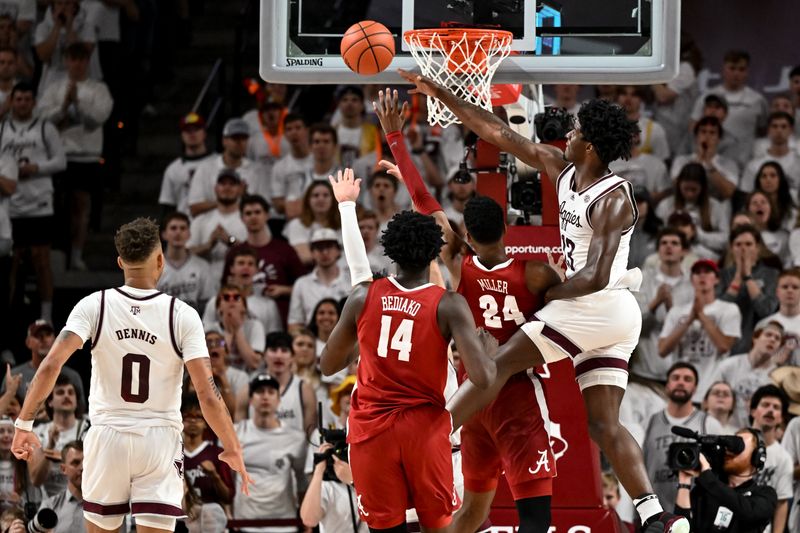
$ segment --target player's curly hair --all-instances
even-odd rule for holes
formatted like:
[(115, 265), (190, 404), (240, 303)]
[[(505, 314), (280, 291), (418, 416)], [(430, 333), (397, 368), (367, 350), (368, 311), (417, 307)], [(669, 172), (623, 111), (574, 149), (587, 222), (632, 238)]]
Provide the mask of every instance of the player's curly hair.
[(465, 206), (463, 216), (466, 229), (472, 239), (479, 244), (492, 244), (497, 242), (502, 238), (505, 228), (505, 213), (499, 204), (491, 198), (487, 196), (476, 196), (468, 200)]
[(433, 217), (410, 211), (402, 211), (394, 216), (389, 222), (381, 237), (381, 243), (387, 256), (404, 270), (415, 272), (420, 271), (429, 265), (439, 254), (444, 243), (442, 231)]
[(123, 225), (118, 229), (115, 235), (114, 240), (118, 255), (127, 263), (132, 264), (136, 264), (144, 262), (156, 248), (161, 246), (158, 224), (151, 219), (143, 217), (139, 217), (130, 222)]
[(599, 158), (603, 164), (607, 165), (611, 162), (621, 158), (626, 160), (630, 158), (634, 135), (640, 131), (636, 122), (628, 119), (624, 110), (621, 106), (601, 99), (595, 99), (581, 105), (578, 115), (580, 130), (584, 139), (593, 145)]

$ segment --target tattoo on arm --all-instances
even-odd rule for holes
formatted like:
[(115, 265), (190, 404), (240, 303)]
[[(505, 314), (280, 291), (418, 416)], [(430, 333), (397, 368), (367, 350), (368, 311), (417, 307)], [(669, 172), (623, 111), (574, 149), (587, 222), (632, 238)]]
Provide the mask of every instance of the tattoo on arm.
[(212, 367), (208, 358), (205, 362), (206, 367), (212, 375), (208, 376), (208, 382), (218, 401), (222, 401), (223, 399), (220, 391), (215, 382), (212, 370)]
[(524, 144), (529, 141), (523, 137), (512, 130), (506, 125), (502, 125), (500, 128), (500, 135), (505, 139), (518, 145)]

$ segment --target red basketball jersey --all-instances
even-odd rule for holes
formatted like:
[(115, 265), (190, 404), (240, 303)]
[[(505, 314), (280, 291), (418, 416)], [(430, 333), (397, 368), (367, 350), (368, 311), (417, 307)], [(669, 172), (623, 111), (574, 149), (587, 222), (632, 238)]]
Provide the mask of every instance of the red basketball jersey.
[(447, 340), (442, 337), (438, 324), (437, 315), (438, 305), (446, 290), (432, 284), (426, 284), (413, 289), (405, 289), (393, 277), (375, 280), (371, 285), (357, 326), (360, 354), (357, 376), (357, 386), (353, 392), (349, 419), (348, 438), (351, 443), (361, 442), (384, 431), (402, 410), (421, 405), (445, 406), (444, 392), (448, 374)]
[(490, 269), (481, 264), (477, 256), (465, 256), (462, 261), (460, 282), (456, 292), (464, 296), (471, 310), (477, 326), (482, 327), (492, 334), (502, 346), (527, 320), (540, 306), (539, 298), (528, 291), (525, 274), (526, 262), (512, 258)]

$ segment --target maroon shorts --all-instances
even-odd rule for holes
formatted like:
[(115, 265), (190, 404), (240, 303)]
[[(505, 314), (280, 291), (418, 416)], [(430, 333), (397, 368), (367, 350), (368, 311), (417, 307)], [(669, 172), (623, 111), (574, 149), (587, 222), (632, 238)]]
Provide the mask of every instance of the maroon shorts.
[(442, 528), (450, 523), (453, 511), (461, 504), (454, 488), (450, 436), (452, 425), (449, 413), (441, 407), (423, 406), (402, 411), (387, 430), (365, 441), (349, 445), (350, 462), (357, 498), (357, 506), (362, 519), (373, 529), (387, 529), (405, 523), (406, 509), (415, 508), (421, 525), (428, 528)]
[(542, 410), (546, 413), (546, 404), (540, 405), (545, 396), (539, 379), (522, 372), (511, 377), (493, 402), (464, 424), (461, 431), (462, 466), (465, 490), (478, 493), (491, 491), (496, 488), (500, 474), (504, 471), (513, 496), (515, 500), (552, 495), (552, 480), (556, 475), (556, 467)]

